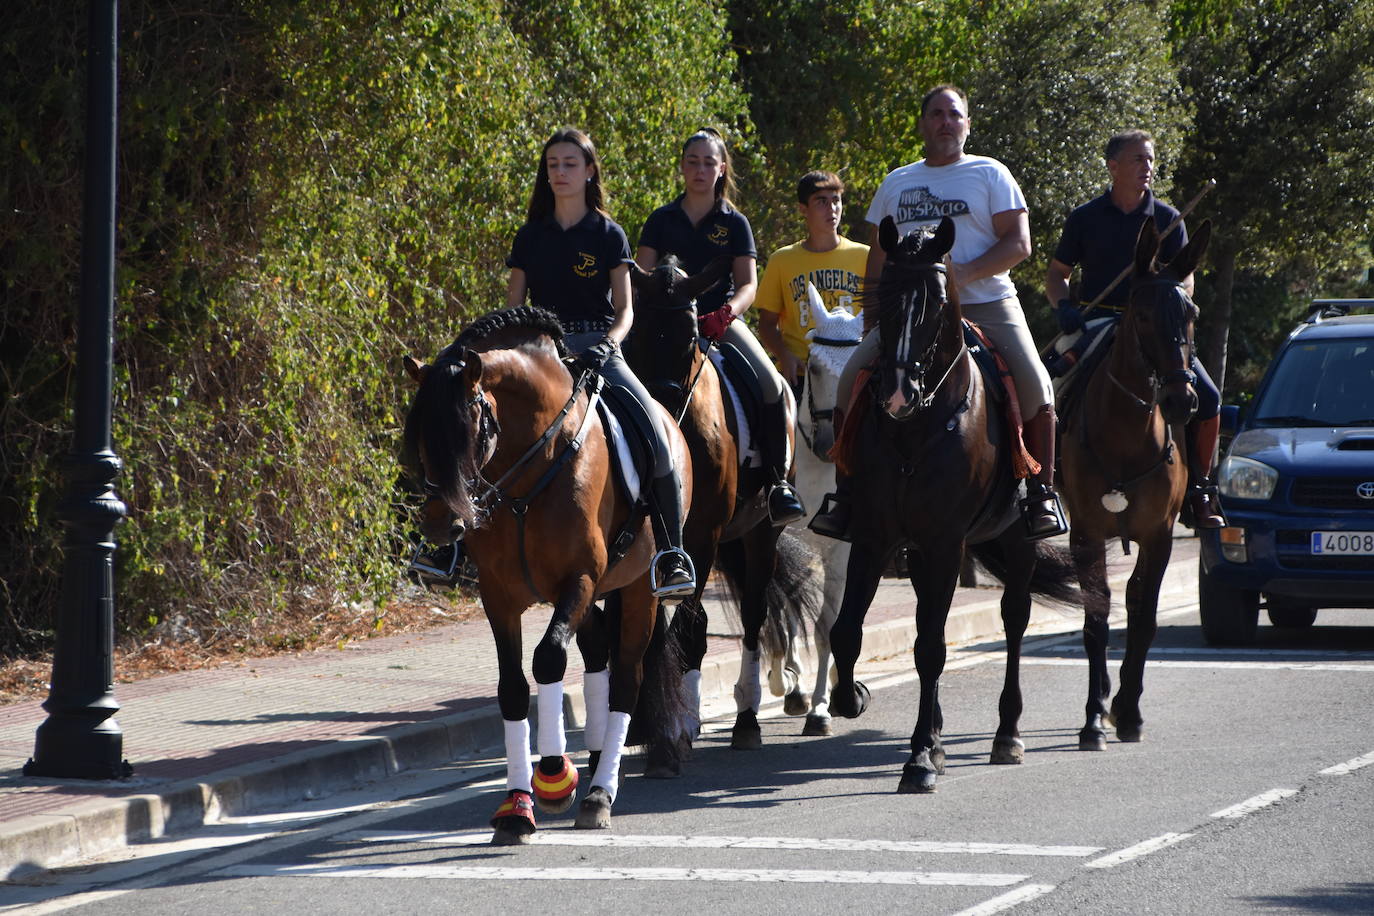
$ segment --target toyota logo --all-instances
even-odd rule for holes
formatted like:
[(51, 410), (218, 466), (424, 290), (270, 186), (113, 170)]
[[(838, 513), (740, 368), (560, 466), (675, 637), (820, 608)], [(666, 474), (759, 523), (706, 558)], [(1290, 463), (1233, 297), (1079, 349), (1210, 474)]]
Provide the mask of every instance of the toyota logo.
[(1356, 485), (1356, 492), (1359, 497), (1367, 500), (1374, 499), (1374, 481), (1368, 481)]

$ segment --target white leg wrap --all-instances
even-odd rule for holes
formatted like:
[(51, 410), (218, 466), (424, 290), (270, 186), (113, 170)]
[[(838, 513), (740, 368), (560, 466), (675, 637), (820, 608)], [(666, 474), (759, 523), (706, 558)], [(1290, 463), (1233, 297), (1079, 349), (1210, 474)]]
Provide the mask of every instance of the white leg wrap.
[(610, 676), (609, 669), (584, 674), (583, 685), (585, 712), (584, 741), (587, 751), (600, 751), (604, 748), (609, 710)]
[(682, 684), (682, 689), (686, 705), (686, 717), (685, 730), (687, 734), (694, 736), (699, 734), (701, 722), (701, 670), (694, 669), (688, 671), (683, 675)]
[(504, 725), (507, 762), (507, 789), (532, 792), (532, 763), (530, 749), (530, 732), (528, 719), (516, 721), (505, 720)]
[(537, 684), (538, 729), (537, 738), (538, 753), (541, 757), (561, 756), (565, 753), (566, 747), (563, 712), (564, 688), (561, 681), (553, 684)]
[(742, 655), (739, 677), (734, 689), (737, 711), (748, 709), (757, 712), (760, 706), (762, 694), (761, 681), (761, 664), (759, 651), (745, 650)]
[(591, 783), (606, 790), (614, 801), (618, 790), (620, 765), (629, 728), (630, 716), (627, 712), (609, 712), (605, 736), (605, 742), (596, 772)]

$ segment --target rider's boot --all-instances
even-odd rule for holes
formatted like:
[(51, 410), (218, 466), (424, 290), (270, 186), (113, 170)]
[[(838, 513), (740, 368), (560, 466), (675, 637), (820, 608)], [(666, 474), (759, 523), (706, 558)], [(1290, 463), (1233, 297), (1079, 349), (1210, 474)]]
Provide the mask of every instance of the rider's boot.
[(780, 398), (775, 404), (764, 404), (760, 450), (770, 477), (767, 499), (767, 508), (770, 520), (774, 526), (781, 526), (804, 517), (807, 512), (795, 489), (788, 480), (788, 446), (791, 430), (784, 399)]
[(820, 509), (807, 525), (810, 530), (820, 535), (844, 541), (851, 541), (850, 529), (852, 518), (852, 478), (837, 467), (835, 471), (836, 490), (826, 494)]
[(1220, 428), (1220, 416), (1192, 421), (1186, 425), (1188, 476), (1188, 489), (1183, 520), (1184, 524), (1194, 528), (1217, 529), (1225, 526), (1225, 520), (1220, 507), (1216, 482), (1210, 476), (1213, 455), (1215, 454)]
[(1041, 464), (1041, 470), (1036, 476), (1026, 479), (1027, 496), (1021, 503), (1022, 518), (1027, 538), (1033, 541), (1066, 533), (1068, 529), (1065, 515), (1052, 485), (1053, 481), (1055, 453), (1055, 417), (1052, 405), (1046, 405), (1023, 425), (1023, 436), (1027, 450)]
[(696, 588), (695, 571), (691, 558), (682, 547), (682, 528), (684, 515), (680, 490), (674, 472), (652, 479), (649, 490), (650, 514), (657, 551), (652, 561), (651, 580), (654, 596), (661, 598), (685, 597), (693, 594)]

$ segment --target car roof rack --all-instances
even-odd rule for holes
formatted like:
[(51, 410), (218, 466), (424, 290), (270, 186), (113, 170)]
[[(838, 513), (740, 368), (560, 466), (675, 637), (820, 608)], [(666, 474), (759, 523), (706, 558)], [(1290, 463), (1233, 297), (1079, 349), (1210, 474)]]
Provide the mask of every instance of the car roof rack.
[(1356, 310), (1374, 312), (1374, 299), (1364, 298), (1325, 298), (1312, 300), (1306, 316), (1303, 321), (1308, 324), (1314, 324), (1326, 319), (1346, 316)]

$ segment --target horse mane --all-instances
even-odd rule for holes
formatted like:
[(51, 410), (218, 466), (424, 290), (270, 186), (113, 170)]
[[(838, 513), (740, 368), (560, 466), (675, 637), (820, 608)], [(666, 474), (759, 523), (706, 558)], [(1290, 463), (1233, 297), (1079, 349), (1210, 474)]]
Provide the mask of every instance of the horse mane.
[(521, 305), (497, 310), (480, 317), (463, 329), (451, 345), (441, 352), (438, 362), (458, 357), (464, 349), (482, 349), (478, 346), (500, 335), (518, 336), (523, 332), (528, 332), (532, 336), (544, 336), (550, 338), (560, 359), (568, 355), (562, 327), (556, 315), (548, 310), (530, 305)]

